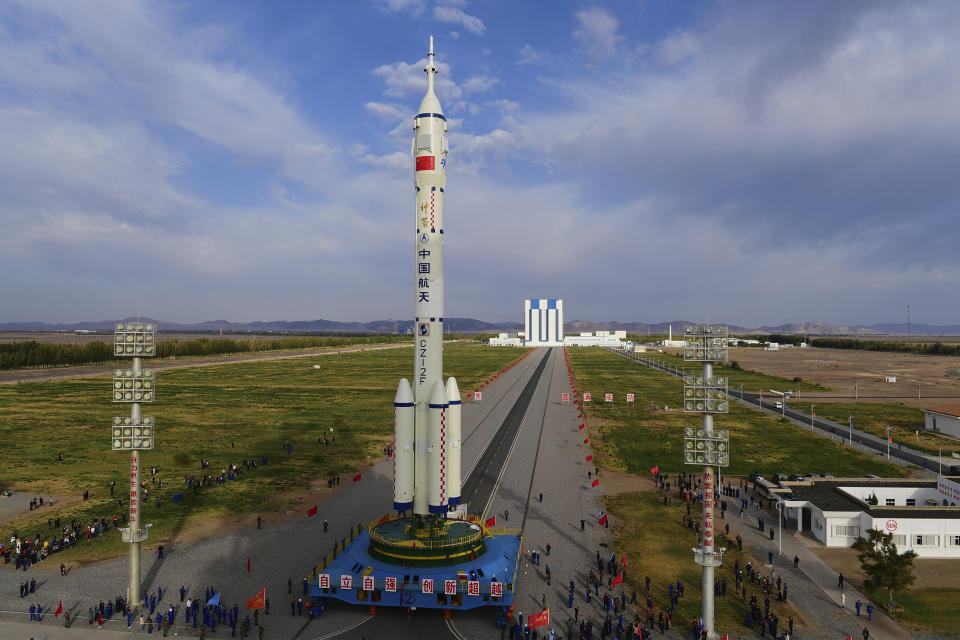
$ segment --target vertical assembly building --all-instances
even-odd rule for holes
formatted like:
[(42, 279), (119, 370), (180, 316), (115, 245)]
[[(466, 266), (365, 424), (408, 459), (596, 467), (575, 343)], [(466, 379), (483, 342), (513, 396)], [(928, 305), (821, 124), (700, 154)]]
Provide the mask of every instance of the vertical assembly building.
[(563, 346), (563, 301), (559, 299), (526, 299), (524, 303), (525, 345), (530, 346)]

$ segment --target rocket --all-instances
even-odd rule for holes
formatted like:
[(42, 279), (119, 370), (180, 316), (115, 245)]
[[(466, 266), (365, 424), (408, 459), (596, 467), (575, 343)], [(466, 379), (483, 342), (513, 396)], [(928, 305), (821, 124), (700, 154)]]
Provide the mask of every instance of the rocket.
[(456, 381), (452, 376), (444, 385), (442, 368), (444, 289), (443, 269), (445, 168), (448, 151), (446, 119), (434, 90), (437, 72), (431, 35), (426, 68), (427, 91), (414, 118), (415, 135), (413, 142), (415, 204), (414, 315), (415, 360), (412, 385), (405, 379), (401, 379), (395, 399), (394, 510), (411, 511), (416, 515), (445, 514), (450, 506), (460, 503), (461, 398)]

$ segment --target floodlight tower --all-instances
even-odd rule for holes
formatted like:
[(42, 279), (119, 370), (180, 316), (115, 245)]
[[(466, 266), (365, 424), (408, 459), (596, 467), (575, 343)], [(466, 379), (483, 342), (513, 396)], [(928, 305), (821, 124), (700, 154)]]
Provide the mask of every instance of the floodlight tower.
[(696, 563), (702, 565), (702, 620), (708, 639), (713, 640), (717, 637), (714, 628), (714, 568), (721, 566), (725, 548), (717, 548), (714, 534), (713, 505), (719, 474), (714, 475), (714, 468), (727, 467), (729, 463), (729, 433), (727, 429), (713, 430), (713, 413), (728, 413), (727, 378), (713, 376), (713, 362), (726, 362), (728, 350), (728, 330), (726, 326), (702, 325), (685, 327), (685, 361), (702, 362), (702, 376), (689, 375), (684, 377), (684, 412), (703, 413), (702, 428), (686, 427), (684, 435), (684, 464), (703, 465), (703, 536), (701, 546), (693, 549)]
[(155, 325), (136, 322), (117, 322), (115, 329), (114, 357), (132, 357), (132, 368), (116, 369), (113, 381), (113, 403), (130, 403), (131, 416), (118, 416), (113, 418), (112, 433), (112, 451), (130, 451), (129, 489), (127, 493), (129, 504), (129, 527), (121, 529), (122, 541), (130, 543), (128, 606), (135, 610), (140, 599), (140, 544), (147, 539), (147, 529), (142, 526), (141, 469), (140, 451), (154, 449), (155, 423), (153, 416), (141, 416), (141, 403), (152, 403), (155, 396), (154, 371), (142, 369), (142, 358), (156, 355), (155, 337)]

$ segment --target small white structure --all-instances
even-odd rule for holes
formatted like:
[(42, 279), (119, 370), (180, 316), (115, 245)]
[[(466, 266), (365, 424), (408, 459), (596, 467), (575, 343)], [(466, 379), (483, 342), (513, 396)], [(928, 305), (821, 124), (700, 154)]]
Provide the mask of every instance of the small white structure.
[(780, 344), (776, 342), (769, 342), (765, 348), (765, 350), (775, 351), (780, 349)]
[(515, 334), (503, 333), (499, 333), (498, 337), (489, 339), (489, 346), (512, 346), (523, 347), (523, 340)]
[(933, 408), (925, 410), (925, 430), (938, 432), (955, 437), (960, 437), (960, 404), (953, 404)]
[(885, 376), (885, 382), (888, 383), (895, 383), (898, 381), (897, 380), (896, 376), (891, 376), (887, 375), (889, 376)]
[(837, 479), (782, 483), (783, 488), (773, 492), (788, 494), (784, 502), (788, 518), (795, 519), (799, 530), (810, 530), (816, 539), (828, 547), (850, 547), (859, 536), (866, 537), (868, 528), (893, 533), (898, 550), (913, 550), (922, 558), (960, 558), (960, 505), (960, 478), (942, 477), (935, 480), (901, 479)]
[(685, 340), (673, 340), (672, 335), (672, 325), (668, 325), (668, 339), (662, 342), (662, 346), (666, 347), (681, 348), (687, 345)]
[(563, 299), (528, 299), (524, 301), (525, 344), (530, 347), (549, 346), (563, 346), (564, 335), (563, 330)]

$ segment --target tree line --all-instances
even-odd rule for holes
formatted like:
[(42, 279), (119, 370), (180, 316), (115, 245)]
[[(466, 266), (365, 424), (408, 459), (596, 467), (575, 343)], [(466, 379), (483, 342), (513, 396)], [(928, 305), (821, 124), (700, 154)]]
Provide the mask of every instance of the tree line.
[(928, 343), (914, 343), (897, 341), (863, 340), (848, 338), (819, 337), (812, 340), (812, 347), (827, 348), (912, 353), (939, 355), (960, 355), (960, 344), (944, 344), (940, 342)]
[[(322, 336), (278, 338), (261, 340), (237, 340), (226, 338), (158, 341), (157, 346), (157, 358), (216, 355), (368, 344), (382, 344), (409, 341), (411, 337), (391, 334), (369, 334), (362, 336)], [(28, 341), (0, 344), (0, 369), (12, 369), (97, 364), (130, 360), (113, 358), (113, 342), (90, 342), (82, 344), (61, 344)]]

